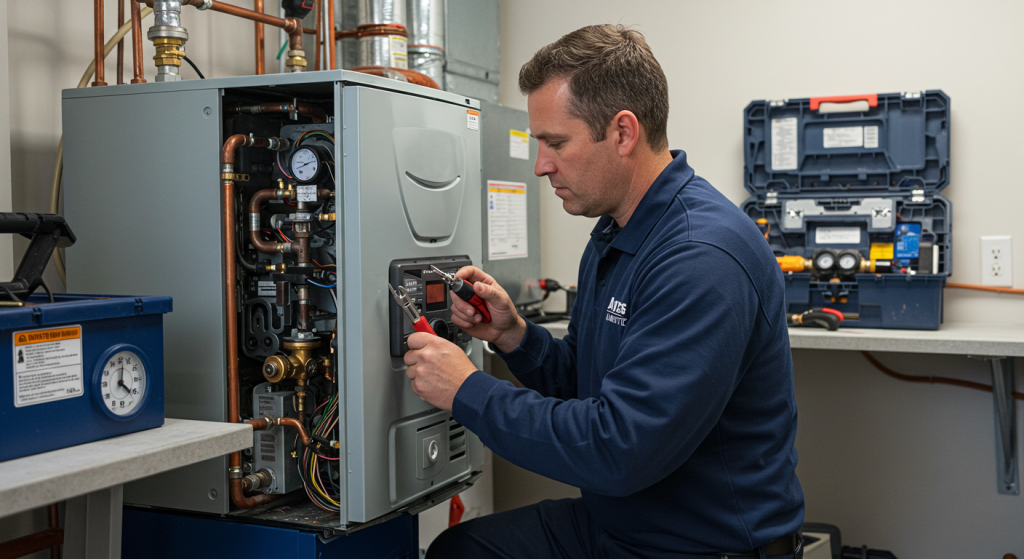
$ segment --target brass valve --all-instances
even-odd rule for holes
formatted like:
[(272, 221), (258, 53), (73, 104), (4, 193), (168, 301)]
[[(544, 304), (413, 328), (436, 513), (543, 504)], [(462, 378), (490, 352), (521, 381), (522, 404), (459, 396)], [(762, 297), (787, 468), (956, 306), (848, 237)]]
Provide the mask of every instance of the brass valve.
[(286, 66), (287, 72), (291, 73), (302, 72), (307, 65), (304, 52), (303, 50), (289, 50), (287, 54)]
[(181, 66), (181, 60), (186, 54), (183, 49), (184, 40), (173, 37), (159, 37), (153, 39), (153, 43), (156, 49), (156, 54), (154, 60), (157, 66)]
[(302, 382), (316, 375), (321, 369), (321, 358), (314, 353), (315, 349), (319, 347), (321, 343), (319, 337), (308, 340), (287, 340), (283, 342), (283, 348), (290, 353), (287, 357), (276, 355), (268, 357), (264, 362), (263, 371), (264, 376), (269, 382), (276, 383), (286, 380), (296, 380)]

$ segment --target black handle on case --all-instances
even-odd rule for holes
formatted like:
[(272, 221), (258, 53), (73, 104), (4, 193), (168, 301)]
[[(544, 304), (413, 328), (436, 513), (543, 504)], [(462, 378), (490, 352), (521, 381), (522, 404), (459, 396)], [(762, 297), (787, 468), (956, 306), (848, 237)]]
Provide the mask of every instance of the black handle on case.
[(8, 298), (21, 299), (29, 296), (42, 284), (42, 274), (51, 257), (54, 249), (70, 247), (77, 239), (62, 216), (50, 214), (18, 213), (0, 212), (0, 233), (19, 234), (32, 240), (11, 282), (0, 282), (0, 298)]

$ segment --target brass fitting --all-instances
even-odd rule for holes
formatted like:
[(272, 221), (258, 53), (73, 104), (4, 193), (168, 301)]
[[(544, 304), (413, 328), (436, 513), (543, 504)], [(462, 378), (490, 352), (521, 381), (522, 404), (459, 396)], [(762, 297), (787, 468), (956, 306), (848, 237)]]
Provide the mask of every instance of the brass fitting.
[(324, 213), (319, 216), (320, 221), (327, 222), (332, 222), (336, 221), (336, 213), (332, 212), (333, 213)]
[(182, 49), (184, 42), (182, 39), (173, 37), (159, 37), (152, 40), (156, 50), (156, 54), (154, 60), (157, 66), (181, 66), (181, 60), (186, 54)]
[(287, 340), (283, 342), (283, 348), (290, 353), (287, 357), (276, 355), (267, 358), (264, 363), (263, 370), (264, 377), (270, 382), (276, 383), (286, 380), (297, 380), (300, 385), (304, 385), (305, 381), (318, 373), (321, 367), (320, 358), (314, 354), (314, 350), (319, 347), (321, 343), (319, 337), (307, 340)]
[(265, 272), (271, 272), (284, 273), (286, 270), (286, 264), (283, 262), (276, 264), (267, 264), (265, 268)]
[(287, 54), (286, 67), (288, 73), (293, 73), (302, 72), (307, 65), (305, 55), (303, 50), (289, 50)]

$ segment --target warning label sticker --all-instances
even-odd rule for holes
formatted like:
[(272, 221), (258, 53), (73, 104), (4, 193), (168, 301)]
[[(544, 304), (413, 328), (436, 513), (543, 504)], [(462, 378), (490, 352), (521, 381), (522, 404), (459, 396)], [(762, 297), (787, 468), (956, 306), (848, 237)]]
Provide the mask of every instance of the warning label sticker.
[(14, 394), (14, 407), (22, 407), (80, 396), (84, 394), (84, 376), (82, 362), (81, 327), (76, 325), (50, 329), (13, 332)]
[(467, 110), (467, 128), (471, 130), (479, 130), (480, 113), (475, 110)]
[(771, 158), (773, 171), (794, 170), (798, 169), (798, 151), (797, 118), (788, 118), (773, 119), (771, 127)]

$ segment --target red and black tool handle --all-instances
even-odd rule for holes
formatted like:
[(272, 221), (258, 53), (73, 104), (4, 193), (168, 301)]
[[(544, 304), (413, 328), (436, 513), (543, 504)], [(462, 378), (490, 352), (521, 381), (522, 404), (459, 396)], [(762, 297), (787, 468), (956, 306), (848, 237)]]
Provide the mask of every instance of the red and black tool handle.
[(483, 318), (482, 322), (487, 323), (491, 322), (491, 316), (484, 301), (475, 292), (472, 284), (465, 281), (460, 278), (455, 280), (451, 287), (452, 291), (461, 299), (474, 307), (480, 313)]
[(791, 326), (799, 326), (820, 327), (832, 331), (837, 331), (844, 318), (842, 313), (833, 309), (812, 309), (801, 313), (787, 314), (787, 323)]

